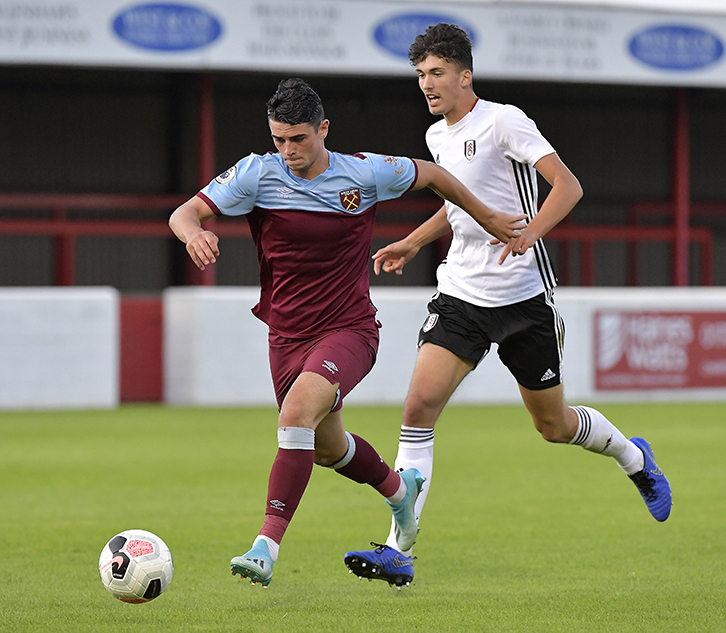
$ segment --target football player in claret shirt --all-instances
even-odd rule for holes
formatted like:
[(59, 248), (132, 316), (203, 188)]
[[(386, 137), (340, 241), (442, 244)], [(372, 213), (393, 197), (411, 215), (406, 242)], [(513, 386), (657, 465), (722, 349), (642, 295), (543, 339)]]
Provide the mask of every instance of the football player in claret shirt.
[[(202, 223), (215, 215), (246, 216), (256, 246), (260, 268), (261, 296), (252, 312), (268, 325), (271, 372), (279, 408), (278, 451), (271, 469), (264, 523), (249, 552), (231, 559), (232, 572), (268, 586), (282, 538), (306, 488), (314, 464), (329, 467), (356, 482), (371, 485), (386, 499), (392, 510), (399, 547), (410, 549), (418, 530), (413, 507), (424, 480), (416, 469), (395, 473), (365, 440), (345, 431), (341, 410), (344, 398), (373, 367), (378, 349), (378, 328), (369, 294), (368, 268), (376, 202), (396, 198), (410, 190), (428, 187), (465, 209), (491, 233), (505, 242), (520, 232), (524, 217), (491, 211), (445, 170), (431, 162), (368, 153), (345, 155), (326, 150), (325, 141), (329, 127), (319, 96), (303, 79), (289, 79), (281, 82), (267, 105), (269, 127), (277, 152), (264, 155), (249, 154), (173, 212), (169, 224), (199, 269), (214, 263), (220, 252), (218, 236), (202, 227)], [(397, 584), (406, 583), (402, 575)]]
[[(416, 37), (408, 53), (431, 113), (444, 117), (429, 128), (425, 138), (436, 163), (448, 169), (490, 208), (516, 215), (525, 212), (528, 226), (505, 246), (450, 202), (405, 238), (374, 253), (374, 270), (401, 273), (405, 263), (413, 258), (422, 246), (453, 231), (451, 248), (438, 270), (438, 291), (428, 306), (429, 314), (419, 334), (419, 351), (405, 405), (395, 468), (416, 468), (427, 479), (416, 502), (416, 515), (419, 519), (431, 483), (435, 422), (457, 387), (497, 342), (499, 357), (518, 382), (520, 393), (537, 430), (546, 441), (573, 444), (613, 458), (636, 485), (654, 519), (667, 520), (672, 505), (670, 485), (655, 461), (649, 445), (643, 438), (628, 439), (596, 409), (565, 404), (561, 372), (565, 328), (554, 303), (553, 292), (557, 280), (541, 238), (570, 212), (583, 194), (579, 183), (532, 121), (518, 108), (479, 99), (472, 88), (473, 47), (465, 31), (456, 25), (438, 23)], [(389, 580), (407, 563), (407, 574), (413, 577), (411, 551), (401, 548), (393, 530), (386, 543), (373, 550), (348, 552), (344, 559), (350, 570), (360, 576)], [(538, 212), (537, 171), (553, 186)]]

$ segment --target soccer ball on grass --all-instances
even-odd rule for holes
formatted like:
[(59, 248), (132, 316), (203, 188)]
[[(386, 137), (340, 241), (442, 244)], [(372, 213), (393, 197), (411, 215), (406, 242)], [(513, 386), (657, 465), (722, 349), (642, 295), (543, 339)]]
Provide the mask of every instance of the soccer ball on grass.
[(99, 573), (104, 586), (113, 596), (124, 602), (135, 603), (147, 602), (159, 596), (170, 584), (173, 573), (173, 562), (170, 550), (160, 538), (152, 533), (144, 530), (136, 529), (122, 532), (110, 539), (101, 552), (99, 563)]

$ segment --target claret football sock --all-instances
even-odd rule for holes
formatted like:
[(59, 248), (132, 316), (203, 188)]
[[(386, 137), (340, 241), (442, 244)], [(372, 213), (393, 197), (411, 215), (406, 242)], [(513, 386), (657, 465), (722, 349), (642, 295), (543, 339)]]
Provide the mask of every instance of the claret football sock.
[(265, 520), (260, 534), (268, 537), (279, 544), (297, 508), (309, 481), (314, 463), (314, 442), (315, 434), (312, 429), (294, 427), (278, 428), (278, 451), (270, 473)]
[(341, 461), (331, 466), (338, 473), (358, 483), (370, 485), (386, 498), (393, 496), (397, 493), (401, 485), (401, 477), (391, 469), (370, 444), (362, 438), (354, 434), (346, 433), (349, 445), (348, 451)]

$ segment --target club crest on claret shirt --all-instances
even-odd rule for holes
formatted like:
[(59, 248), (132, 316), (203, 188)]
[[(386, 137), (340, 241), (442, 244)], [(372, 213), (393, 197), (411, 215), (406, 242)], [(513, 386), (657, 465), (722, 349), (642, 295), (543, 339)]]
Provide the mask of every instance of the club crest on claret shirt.
[(465, 141), (464, 154), (467, 160), (471, 161), (474, 156), (476, 152), (476, 140), (472, 139)]
[(341, 191), (339, 193), (341, 204), (346, 211), (354, 211), (360, 206), (361, 202), (360, 188), (354, 188)]

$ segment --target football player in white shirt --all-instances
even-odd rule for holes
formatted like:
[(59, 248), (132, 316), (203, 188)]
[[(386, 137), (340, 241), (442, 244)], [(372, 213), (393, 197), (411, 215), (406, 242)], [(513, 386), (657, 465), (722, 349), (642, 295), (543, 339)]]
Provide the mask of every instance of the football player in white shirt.
[[(420, 517), (431, 481), (435, 422), (457, 387), (489, 351), (492, 342), (498, 343), (498, 356), (514, 376), (536, 429), (548, 442), (569, 443), (611, 457), (634, 482), (655, 519), (666, 521), (673, 501), (668, 481), (656, 464), (648, 442), (642, 438), (628, 439), (597, 410), (584, 406), (568, 406), (563, 395), (562, 356), (565, 328), (552, 299), (556, 279), (541, 238), (567, 215), (583, 195), (580, 184), (528, 117), (516, 107), (479, 100), (472, 87), (472, 45), (465, 31), (456, 25), (436, 24), (417, 36), (408, 53), (431, 113), (444, 117), (429, 128), (425, 138), (435, 161), (456, 176), (491, 209), (528, 216), (527, 227), (504, 246), (471, 220), (462, 210), (447, 202), (435, 215), (402, 240), (386, 246), (374, 254), (374, 270), (401, 274), (405, 264), (425, 245), (453, 230), (452, 244), (437, 273), (439, 290), (428, 305), (429, 314), (419, 334), (419, 351), (404, 408), (396, 468), (417, 468), (427, 479), (416, 503), (416, 517)], [(399, 586), (402, 573), (409, 582), (413, 577), (412, 551), (399, 548), (393, 528), (386, 543), (371, 551), (347, 552), (344, 563), (359, 577), (382, 579)], [(537, 171), (552, 187), (538, 212)]]

